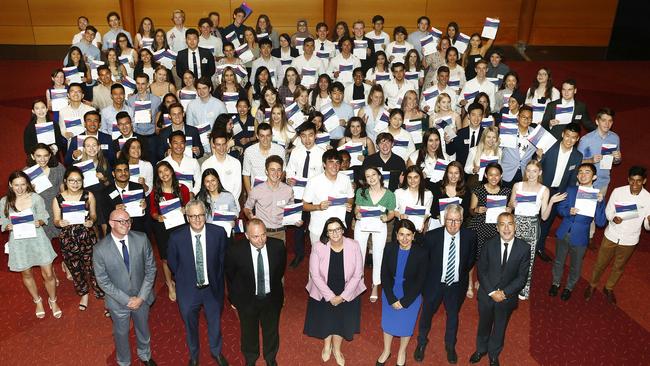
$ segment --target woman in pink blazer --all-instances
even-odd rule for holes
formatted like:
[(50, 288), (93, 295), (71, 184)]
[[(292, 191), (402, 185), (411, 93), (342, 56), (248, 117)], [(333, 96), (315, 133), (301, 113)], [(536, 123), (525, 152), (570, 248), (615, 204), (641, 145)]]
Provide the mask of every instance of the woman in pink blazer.
[(319, 242), (313, 244), (309, 265), (310, 276), (306, 288), (309, 294), (304, 330), (304, 334), (324, 340), (324, 346), (322, 352), (322, 358), (326, 363), (333, 352), (338, 365), (345, 365), (345, 360), (341, 352), (341, 345), (343, 338), (351, 342), (355, 333), (360, 333), (360, 311), (361, 307), (359, 296), (366, 288), (363, 279), (363, 267), (362, 254), (358, 242), (343, 236), (344, 226), (340, 219), (333, 217), (327, 220)]

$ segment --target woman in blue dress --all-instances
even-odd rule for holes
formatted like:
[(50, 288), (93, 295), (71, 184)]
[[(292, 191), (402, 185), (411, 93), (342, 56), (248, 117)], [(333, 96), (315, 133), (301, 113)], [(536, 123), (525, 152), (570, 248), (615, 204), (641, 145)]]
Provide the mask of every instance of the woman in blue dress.
[(384, 344), (383, 351), (377, 361), (376, 366), (383, 366), (390, 357), (393, 337), (400, 337), (400, 344), (397, 359), (397, 365), (404, 365), (406, 361), (406, 351), (415, 326), (422, 300), (421, 295), (422, 289), (426, 275), (428, 259), (425, 248), (418, 242), (413, 242), (417, 231), (414, 224), (410, 220), (401, 220), (396, 226), (397, 236), (397, 243), (386, 244), (381, 270), (381, 278), (383, 286), (382, 303), (382, 324)]

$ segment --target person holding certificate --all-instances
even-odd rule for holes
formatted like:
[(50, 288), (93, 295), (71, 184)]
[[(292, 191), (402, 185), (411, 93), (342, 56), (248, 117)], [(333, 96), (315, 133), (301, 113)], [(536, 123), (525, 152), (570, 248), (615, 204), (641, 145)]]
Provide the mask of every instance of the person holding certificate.
[(155, 168), (154, 184), (152, 192), (149, 196), (149, 206), (150, 214), (153, 220), (153, 229), (159, 253), (163, 263), (163, 272), (168, 291), (169, 300), (175, 301), (176, 297), (176, 291), (171, 272), (167, 264), (167, 245), (169, 237), (169, 231), (165, 226), (165, 216), (160, 213), (160, 202), (179, 198), (183, 207), (190, 199), (190, 192), (187, 186), (179, 183), (172, 165), (168, 162), (163, 160), (158, 163)]
[(447, 166), (441, 182), (433, 183), (431, 190), (433, 197), (430, 213), (432, 218), (439, 221), (439, 225), (444, 225), (444, 222), (440, 221), (444, 208), (452, 199), (457, 203), (460, 201), (459, 205), (463, 208), (463, 221), (467, 221), (470, 215), (470, 205), (472, 193), (472, 189), (467, 186), (462, 167), (457, 161), (452, 161)]
[(603, 194), (599, 193), (597, 189), (593, 189), (593, 183), (596, 177), (596, 167), (590, 163), (583, 163), (578, 168), (578, 186), (571, 186), (567, 188), (567, 198), (558, 204), (557, 210), (559, 215), (564, 218), (556, 231), (556, 255), (552, 270), (553, 280), (548, 295), (552, 297), (557, 296), (563, 275), (567, 255), (570, 255), (570, 261), (569, 274), (566, 285), (560, 297), (564, 301), (568, 301), (575, 286), (580, 277), (584, 255), (588, 245), (590, 226), (593, 220), (599, 228), (605, 226), (607, 219), (605, 212), (606, 203)]
[[(420, 217), (416, 225), (416, 220), (410, 219), (416, 226), (416, 235), (419, 240), (429, 227), (428, 222), (430, 215), (429, 211), (432, 204), (433, 196), (432, 192), (428, 189), (423, 172), (419, 166), (411, 165), (404, 171), (404, 179), (400, 186), (395, 192), (396, 201), (395, 216), (398, 220), (405, 220), (410, 218), (407, 212), (407, 208), (416, 208), (425, 207), (425, 215)], [(397, 229), (394, 229), (392, 235), (394, 241), (397, 234)]]
[(464, 170), (467, 175), (467, 182), (469, 187), (472, 188), (476, 187), (482, 179), (484, 175), (485, 165), (490, 162), (500, 162), (502, 154), (502, 149), (499, 145), (499, 128), (495, 126), (489, 126), (484, 129), (477, 146), (470, 148)]
[[(389, 190), (385, 188), (381, 172), (377, 167), (369, 166), (363, 170), (363, 178), (360, 182), (360, 187), (356, 190), (355, 201), (355, 214), (357, 221), (354, 232), (354, 238), (359, 242), (364, 264), (368, 240), (372, 234), (372, 241), (373, 245), (372, 250), (373, 263), (372, 278), (372, 290), (370, 298), (370, 302), (376, 302), (378, 298), (378, 287), (381, 283), (381, 266), (387, 234), (387, 227), (385, 223), (393, 219), (395, 212), (396, 203), (395, 194)], [(380, 212), (380, 216), (366, 215), (366, 211), (371, 212), (370, 207), (378, 207)], [(374, 221), (374, 225), (370, 225), (369, 219)], [(380, 222), (376, 221), (377, 217)]]
[(113, 181), (108, 185), (98, 194), (97, 198), (99, 210), (103, 211), (102, 218), (107, 221), (99, 221), (98, 224), (101, 225), (102, 232), (105, 236), (110, 230), (108, 219), (111, 212), (117, 209), (122, 209), (128, 211), (131, 218), (131, 230), (146, 232), (144, 215), (146, 207), (145, 194), (148, 189), (139, 183), (131, 181), (131, 171), (129, 161), (124, 158), (120, 158), (115, 164), (113, 168)]
[(432, 176), (438, 159), (444, 159), (444, 156), (439, 131), (434, 128), (430, 128), (424, 132), (423, 141), (419, 149), (411, 153), (406, 162), (407, 167), (416, 166), (421, 170), (426, 180), (427, 189), (431, 190), (433, 183), (430, 179)]
[[(239, 214), (238, 205), (232, 193), (226, 191), (220, 180), (218, 172), (213, 168), (208, 168), (203, 171), (201, 185), (195, 199), (202, 201), (206, 209), (206, 223), (213, 223), (214, 214), (213, 213), (218, 210), (233, 213), (236, 215)], [(236, 222), (230, 222), (233, 228)]]
[[(8, 265), (11, 272), (21, 272), (23, 283), (36, 306), (35, 314), (38, 319), (45, 317), (45, 310), (32, 271), (32, 267), (40, 266), (45, 288), (48, 294), (48, 303), (54, 317), (60, 319), (62, 312), (57, 304), (56, 283), (52, 263), (56, 255), (43, 229), (49, 217), (43, 199), (35, 193), (28, 175), (21, 171), (14, 171), (9, 176), (8, 182), (9, 186), (7, 195), (0, 200), (0, 227), (3, 232), (10, 232), (7, 245), (8, 253)], [(20, 231), (31, 231), (31, 235), (23, 235)], [(16, 237), (25, 237), (20, 239)]]
[(566, 193), (558, 192), (550, 196), (549, 189), (541, 183), (542, 171), (542, 167), (540, 162), (536, 160), (530, 160), (526, 166), (525, 175), (525, 180), (514, 185), (509, 201), (509, 205), (514, 211), (515, 215), (516, 233), (516, 237), (525, 241), (531, 246), (531, 252), (530, 267), (526, 284), (518, 296), (520, 300), (527, 300), (529, 296), (533, 267), (535, 256), (537, 241), (539, 237), (540, 225), (540, 220), (546, 220), (550, 214), (553, 204), (566, 199)]
[(65, 171), (63, 183), (64, 189), (51, 203), (54, 214), (53, 219), (53, 224), (61, 229), (59, 236), (62, 254), (66, 265), (71, 275), (77, 295), (81, 297), (78, 307), (80, 311), (85, 311), (88, 306), (89, 291), (91, 287), (97, 299), (104, 298), (104, 292), (99, 286), (94, 275), (92, 260), (93, 248), (98, 241), (94, 225), (96, 218), (96, 201), (93, 193), (84, 189), (84, 179), (82, 171), (77, 166), (72, 166)]
[(547, 105), (541, 122), (542, 126), (551, 132), (557, 139), (561, 139), (561, 135), (564, 129), (563, 125), (573, 122), (580, 124), (589, 132), (595, 130), (597, 126), (592, 121), (588, 113), (587, 107), (585, 103), (575, 99), (575, 95), (577, 91), (576, 81), (572, 79), (567, 79), (562, 83), (561, 92), (561, 98), (551, 102)]
[(386, 53), (390, 64), (399, 63), (405, 64), (405, 58), (406, 54), (409, 50), (414, 49), (414, 46), (406, 40), (408, 35), (406, 28), (402, 26), (398, 26), (394, 28), (393, 37), (394, 41), (388, 44), (386, 48)]
[(49, 121), (51, 119), (45, 101), (41, 100), (36, 100), (32, 105), (32, 112), (30, 120), (26, 126), (23, 134), (24, 142), (23, 144), (25, 153), (29, 154), (32, 149), (39, 143), (44, 143), (48, 146), (55, 155), (59, 150), (63, 151), (67, 146), (65, 139), (61, 136), (59, 124), (55, 122)]
[(330, 60), (327, 72), (334, 80), (342, 83), (346, 88), (351, 86), (353, 84), (352, 71), (357, 68), (361, 67), (361, 62), (356, 56), (352, 54), (353, 46), (353, 40), (347, 37), (338, 40), (338, 44), (340, 52)]
[[(485, 169), (485, 175), (481, 184), (472, 190), (470, 206), (470, 214), (471, 216), (468, 228), (474, 230), (477, 236), (476, 259), (480, 258), (483, 245), (492, 238), (498, 235), (496, 222), (488, 219), (488, 210), (495, 212), (510, 212), (511, 210), (506, 204), (507, 200), (511, 193), (511, 189), (503, 185), (502, 180), (503, 168), (497, 163), (489, 163)], [(472, 287), (473, 268), (470, 272), (470, 281), (467, 293), (469, 298), (473, 297)], [(491, 197), (496, 202), (502, 202), (502, 205), (497, 204), (496, 207), (489, 207), (488, 202)], [(474, 287), (478, 289), (478, 280)]]

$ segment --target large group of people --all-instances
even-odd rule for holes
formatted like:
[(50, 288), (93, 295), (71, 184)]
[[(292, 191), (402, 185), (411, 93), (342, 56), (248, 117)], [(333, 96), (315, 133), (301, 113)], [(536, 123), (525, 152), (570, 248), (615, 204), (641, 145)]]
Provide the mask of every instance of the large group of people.
[[(615, 188), (606, 201), (611, 173), (622, 160), (620, 139), (612, 129), (615, 112), (603, 106), (592, 121), (584, 103), (576, 99), (577, 83), (570, 78), (556, 85), (547, 67), (539, 70), (529, 89), (523, 89), (517, 73), (505, 64), (501, 50), (492, 46), (494, 35), (463, 35), (454, 21), (440, 33), (424, 15), (417, 20), (417, 31), (410, 33), (401, 25), (388, 35), (381, 14), (372, 18), (372, 24), (338, 22), (332, 33), (325, 22), (310, 30), (306, 20), (298, 20), (295, 34), (277, 34), (268, 15), (259, 15), (254, 26), (246, 25), (246, 9), (236, 8), (230, 25), (220, 28), (220, 14), (212, 12), (189, 29), (182, 9), (171, 12), (172, 28), (165, 32), (145, 16), (134, 36), (122, 28), (118, 12), (106, 15), (110, 30), (101, 36), (83, 15), (62, 68), (52, 71), (52, 84), (43, 99), (34, 102), (24, 136), (27, 167), (10, 173), (8, 194), (0, 201), (1, 230), (10, 232), (8, 249), (10, 270), (20, 273), (40, 319), (47, 315), (31, 268), (39, 265), (53, 317), (60, 318), (52, 239), (60, 242), (63, 270), (79, 297), (78, 311), (88, 309), (90, 291), (104, 302), (104, 315), (112, 320), (118, 364), (130, 365), (129, 324), (134, 321), (139, 359), (154, 366), (147, 318), (154, 300), (153, 283), (161, 267), (169, 300), (177, 302), (184, 325), (190, 365), (199, 364), (198, 315), (203, 306), (207, 320), (210, 352), (219, 365), (229, 364), (222, 353), (221, 314), (226, 298), (239, 315), (242, 354), (247, 365), (254, 365), (260, 354), (260, 325), (266, 365), (277, 365), (285, 267), (298, 268), (309, 253), (304, 334), (323, 340), (322, 360), (345, 364), (341, 345), (360, 332), (362, 301), (381, 304), (384, 346), (375, 364), (384, 365), (391, 356), (392, 338), (400, 337), (397, 365), (406, 364), (409, 340), (417, 328), (416, 362), (424, 361), (433, 316), (443, 302), (446, 312), (444, 346), (449, 364), (459, 360), (455, 348), (461, 307), (466, 299), (477, 297), (479, 318), (473, 364), (487, 354), (491, 365), (498, 365), (508, 321), (518, 302), (530, 298), (535, 259), (554, 262), (549, 294), (569, 302), (582, 269), (582, 261), (597, 226), (606, 228), (585, 299), (590, 299), (612, 257), (613, 269), (602, 292), (615, 305), (614, 290), (643, 228), (650, 230), (650, 193), (645, 189), (646, 169), (637, 165), (628, 170), (628, 185)], [(546, 237), (556, 236), (554, 259), (545, 251)], [(565, 286), (561, 286), (567, 255), (571, 261)], [(364, 266), (372, 266), (371, 280), (364, 281)], [(150, 243), (154, 243), (161, 261), (158, 267)], [(553, 234), (551, 228), (558, 215), (562, 221)], [(285, 248), (290, 235), (294, 249)]]

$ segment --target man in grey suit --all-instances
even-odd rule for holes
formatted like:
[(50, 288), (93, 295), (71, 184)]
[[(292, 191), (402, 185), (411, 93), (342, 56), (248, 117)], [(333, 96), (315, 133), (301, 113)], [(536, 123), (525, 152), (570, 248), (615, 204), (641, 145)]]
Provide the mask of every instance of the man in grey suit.
[(148, 322), (149, 309), (154, 300), (154, 294), (152, 290), (156, 273), (156, 266), (150, 242), (144, 233), (131, 231), (131, 220), (128, 213), (124, 210), (115, 210), (110, 214), (109, 223), (112, 231), (93, 248), (93, 265), (96, 278), (100, 287), (106, 294), (105, 301), (113, 322), (113, 331), (118, 365), (123, 366), (131, 365), (131, 358), (129, 340), (130, 319), (133, 319), (137, 340), (137, 352), (144, 365), (151, 366), (157, 366), (151, 356), (150, 337)]

